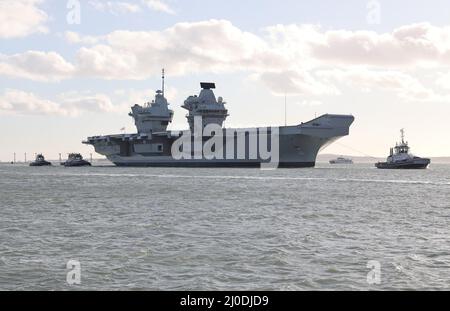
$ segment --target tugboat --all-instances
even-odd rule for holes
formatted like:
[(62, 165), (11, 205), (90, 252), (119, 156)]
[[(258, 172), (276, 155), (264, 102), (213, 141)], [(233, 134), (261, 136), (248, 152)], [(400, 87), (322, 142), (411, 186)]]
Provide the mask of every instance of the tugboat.
[(401, 129), (401, 142), (397, 143), (395, 147), (390, 149), (390, 154), (387, 158), (387, 162), (379, 162), (374, 165), (380, 169), (426, 169), (431, 162), (429, 158), (423, 158), (415, 156), (410, 153), (410, 147), (408, 146), (408, 142), (405, 142), (404, 137), (404, 129)]
[(53, 164), (50, 162), (46, 161), (43, 155), (41, 154), (37, 154), (39, 155), (36, 155), (35, 161), (30, 163), (30, 166), (34, 166), (38, 167), (43, 166), (50, 166)]
[(331, 164), (353, 164), (353, 160), (348, 158), (342, 157), (343, 156), (336, 158), (338, 159), (333, 159), (328, 162)]
[(87, 166), (91, 166), (91, 163), (83, 159), (82, 155), (78, 153), (73, 153), (69, 154), (68, 160), (60, 164), (63, 165), (66, 167), (76, 167)]

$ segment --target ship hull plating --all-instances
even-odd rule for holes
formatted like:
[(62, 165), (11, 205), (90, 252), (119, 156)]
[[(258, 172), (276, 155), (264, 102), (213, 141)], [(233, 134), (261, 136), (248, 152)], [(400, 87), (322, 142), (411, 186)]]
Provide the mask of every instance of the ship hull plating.
[[(184, 161), (162, 162), (132, 162), (128, 161), (118, 162), (113, 162), (116, 166), (121, 167), (175, 167), (198, 168), (257, 168), (261, 167), (261, 162), (250, 162), (246, 161), (238, 162), (225, 161), (221, 162), (208, 160), (209, 161)], [(280, 168), (306, 168), (315, 166), (315, 162), (282, 162), (277, 166)]]

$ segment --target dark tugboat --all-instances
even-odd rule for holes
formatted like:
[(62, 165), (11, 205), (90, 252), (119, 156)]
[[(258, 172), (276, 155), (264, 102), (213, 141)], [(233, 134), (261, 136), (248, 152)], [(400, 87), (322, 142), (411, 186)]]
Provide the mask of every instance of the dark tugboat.
[(53, 164), (45, 160), (44, 156), (41, 154), (37, 154), (39, 155), (36, 155), (35, 161), (30, 163), (30, 166), (34, 166), (38, 167), (43, 166), (50, 166)]
[(76, 167), (87, 166), (91, 166), (91, 163), (83, 159), (82, 155), (78, 153), (73, 153), (69, 154), (68, 160), (60, 164), (63, 165), (66, 167)]
[(387, 158), (387, 162), (379, 162), (374, 165), (380, 169), (426, 169), (430, 163), (430, 159), (418, 157), (413, 155), (409, 153), (410, 149), (407, 142), (405, 142), (404, 137), (404, 131), (402, 128), (401, 133), (401, 142), (397, 143), (395, 147), (390, 149), (390, 154)]

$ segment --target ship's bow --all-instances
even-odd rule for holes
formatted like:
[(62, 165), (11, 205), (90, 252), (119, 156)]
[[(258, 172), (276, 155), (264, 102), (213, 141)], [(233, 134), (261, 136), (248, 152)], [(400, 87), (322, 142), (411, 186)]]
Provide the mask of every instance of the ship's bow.
[(327, 114), (319, 117), (308, 122), (295, 126), (282, 127), (280, 130), (280, 167), (310, 167), (315, 165), (318, 152), (338, 139), (349, 134), (350, 127), (354, 121), (354, 116), (350, 115), (341, 115)]

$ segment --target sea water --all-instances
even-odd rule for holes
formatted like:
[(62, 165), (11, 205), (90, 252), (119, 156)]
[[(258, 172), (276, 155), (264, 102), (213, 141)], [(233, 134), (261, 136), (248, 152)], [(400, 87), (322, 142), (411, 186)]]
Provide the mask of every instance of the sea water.
[(104, 166), (78, 168), (50, 167), (30, 167), (23, 165), (0, 165), (0, 289), (5, 290), (356, 290), (409, 289), (450, 289), (450, 165), (436, 164), (425, 170), (377, 170), (369, 163), (339, 166), (320, 164), (315, 168), (267, 170), (251, 169), (123, 168)]

